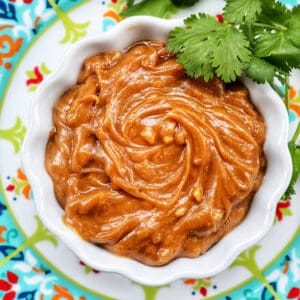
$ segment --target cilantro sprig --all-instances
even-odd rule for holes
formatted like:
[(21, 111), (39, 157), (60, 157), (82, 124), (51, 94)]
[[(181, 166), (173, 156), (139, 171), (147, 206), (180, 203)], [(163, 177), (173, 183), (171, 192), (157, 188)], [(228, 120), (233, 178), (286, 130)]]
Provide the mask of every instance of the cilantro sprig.
[[(217, 22), (214, 17), (201, 13), (197, 16), (192, 16), (185, 20), (185, 27), (172, 29), (168, 43), (168, 49), (173, 52), (178, 53), (178, 60), (184, 67), (189, 75), (193, 77), (203, 76), (207, 81), (216, 75), (226, 82), (234, 81), (244, 72), (256, 82), (261, 83), (267, 82), (279, 93), (283, 96), (279, 89), (275, 86), (276, 79), (284, 85), (288, 85), (287, 78), (293, 68), (300, 68), (300, 7), (296, 6), (292, 11), (274, 0), (227, 0), (223, 13), (224, 23)], [(201, 64), (204, 56), (206, 60), (205, 65)], [(195, 64), (200, 68), (195, 73)], [(191, 51), (191, 49), (198, 49), (198, 51)]]
[(134, 1), (129, 1), (127, 2), (128, 8), (121, 13), (121, 16), (128, 17), (141, 15), (145, 15), (158, 17), (163, 18), (170, 18), (172, 14), (176, 13), (177, 12), (177, 8), (172, 4), (171, 0), (143, 0), (145, 1), (135, 4), (134, 5)]
[(300, 145), (296, 143), (298, 142), (297, 141), (300, 137), (300, 121), (292, 138), (288, 145), (292, 160), (293, 168), (292, 177), (288, 187), (286, 191), (282, 197), (283, 200), (287, 200), (291, 198), (295, 193), (295, 187), (294, 187), (300, 175)]
[(135, 4), (136, 0), (127, 0), (127, 4), (128, 8), (121, 13), (121, 16), (128, 17), (140, 15), (156, 16), (162, 18), (170, 18), (174, 14), (178, 12), (178, 8), (187, 7), (192, 6), (200, 0), (145, 0), (141, 2)]
[(184, 20), (186, 27), (180, 27), (176, 28), (170, 32), (170, 38), (168, 41), (168, 49), (173, 52), (178, 54), (178, 62), (184, 66), (188, 75), (195, 78), (203, 76), (206, 81), (213, 78), (215, 74), (220, 77), (226, 82), (234, 81), (237, 77), (241, 75), (244, 69), (244, 65), (250, 62), (251, 58), (251, 52), (249, 48), (249, 43), (245, 35), (232, 25), (228, 24), (223, 24), (217, 21), (215, 17), (200, 13), (198, 16), (194, 15)]
[[(293, 68), (300, 68), (300, 5), (290, 9), (276, 0), (226, 0), (222, 15), (224, 20), (223, 24), (218, 22), (215, 17), (202, 13), (191, 16), (184, 20), (185, 27), (178, 27), (171, 31), (167, 44), (168, 50), (177, 54), (177, 60), (185, 69), (188, 75), (195, 78), (202, 77), (207, 81), (218, 75), (226, 83), (234, 81), (244, 73), (258, 83), (268, 83), (285, 101), (288, 113), (290, 108), (289, 91), (289, 77)], [(168, 18), (178, 11), (179, 6), (191, 6), (200, 0), (144, 0), (136, 4), (134, 0), (127, 0), (128, 7), (122, 14), (123, 16), (146, 15)], [(287, 201), (295, 192), (295, 185), (300, 175), (300, 146), (297, 142), (300, 136), (300, 121), (295, 133), (288, 145), (293, 163), (293, 173), (291, 181), (282, 199)], [(278, 87), (278, 83), (284, 86), (285, 93)]]

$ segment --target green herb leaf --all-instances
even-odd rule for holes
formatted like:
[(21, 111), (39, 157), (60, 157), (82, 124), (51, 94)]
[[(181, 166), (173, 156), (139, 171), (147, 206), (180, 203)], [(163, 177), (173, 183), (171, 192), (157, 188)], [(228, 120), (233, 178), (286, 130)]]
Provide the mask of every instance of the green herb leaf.
[(198, 0), (172, 0), (172, 3), (177, 6), (181, 6), (186, 7), (192, 6), (198, 2), (200, 1)]
[(296, 47), (300, 48), (300, 5), (294, 7), (292, 12), (292, 16), (289, 21), (289, 27), (290, 29), (288, 33), (290, 38), (290, 40)]
[(283, 4), (278, 1), (274, 0), (262, 0), (262, 12), (259, 17), (259, 22), (268, 24), (269, 23), (270, 23), (274, 25), (278, 24), (279, 25), (284, 22), (285, 22), (286, 19), (290, 17), (291, 11)]
[(293, 171), (290, 183), (285, 193), (282, 197), (283, 201), (291, 198), (291, 196), (295, 194), (295, 189), (294, 187), (300, 175), (300, 145), (297, 145), (296, 142), (300, 135), (300, 122), (299, 122), (296, 130), (294, 135), (292, 139), (289, 143), (288, 145), (292, 160), (293, 167)]
[(256, 82), (259, 83), (263, 83), (267, 82), (271, 83), (273, 82), (275, 77), (276, 77), (276, 71), (277, 71), (276, 67), (264, 59), (253, 56), (246, 69), (246, 75), (251, 78)]
[(289, 149), (291, 154), (293, 166), (293, 171), (291, 180), (287, 189), (285, 193), (282, 198), (284, 200), (290, 199), (292, 195), (293, 195), (296, 193), (294, 187), (297, 181), (300, 174), (300, 146), (292, 142), (290, 142), (289, 145)]
[(237, 77), (241, 75), (246, 65), (250, 60), (250, 51), (248, 48), (249, 44), (244, 34), (234, 27), (229, 24), (223, 24), (218, 22), (214, 17), (204, 14), (193, 15), (185, 21), (186, 28), (176, 28), (170, 32), (170, 37), (168, 41), (168, 50), (178, 53), (178, 62), (184, 66), (188, 75), (194, 77), (203, 76), (206, 81), (214, 77), (214, 73), (226, 82), (234, 81)]
[(269, 62), (287, 72), (290, 72), (292, 68), (300, 68), (300, 48), (294, 46), (289, 39), (289, 38), (285, 33), (281, 32), (282, 33), (265, 33), (258, 39), (255, 50), (255, 54), (259, 57), (267, 58)]
[(126, 3), (127, 1), (127, 6), (130, 7), (134, 5), (135, 0), (127, 0)]
[(266, 58), (271, 63), (277, 67), (287, 72), (290, 72), (292, 68), (300, 68), (300, 10), (299, 6), (290, 11), (283, 5), (277, 2), (267, 0), (263, 7), (263, 11), (256, 22), (253, 24), (256, 28), (256, 36), (257, 36), (254, 50), (256, 56)]
[(133, 16), (142, 15), (154, 16), (162, 18), (170, 18), (172, 14), (175, 14), (178, 10), (173, 4), (171, 0), (145, 0), (137, 4), (130, 6), (120, 14), (122, 16), (129, 17)]
[(223, 15), (224, 19), (232, 23), (242, 24), (243, 23), (249, 23), (254, 22), (257, 18), (258, 14), (260, 14), (262, 10), (262, 4), (263, 0), (227, 0), (224, 8), (224, 12)]

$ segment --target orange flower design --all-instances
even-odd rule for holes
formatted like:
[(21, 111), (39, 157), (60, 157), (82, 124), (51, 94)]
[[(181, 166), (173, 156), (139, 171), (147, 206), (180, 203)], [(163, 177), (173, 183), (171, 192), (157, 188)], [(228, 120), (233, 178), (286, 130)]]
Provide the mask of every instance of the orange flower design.
[(3, 232), (5, 232), (7, 228), (4, 226), (0, 226), (0, 243), (2, 243), (6, 241), (2, 236)]
[[(54, 285), (54, 289), (56, 293), (52, 298), (52, 300), (75, 300), (74, 296), (70, 293), (68, 289), (62, 286), (56, 285)], [(79, 300), (85, 300), (87, 299), (83, 296), (81, 296), (80, 295)]]

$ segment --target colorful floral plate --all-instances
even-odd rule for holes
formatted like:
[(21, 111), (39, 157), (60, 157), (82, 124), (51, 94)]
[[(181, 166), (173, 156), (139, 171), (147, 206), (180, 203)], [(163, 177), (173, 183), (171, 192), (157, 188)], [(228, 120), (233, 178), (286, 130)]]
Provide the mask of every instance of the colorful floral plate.
[[(140, 285), (120, 275), (94, 270), (84, 264), (59, 240), (47, 231), (37, 216), (30, 186), (22, 170), (20, 159), (20, 150), (29, 122), (29, 109), (30, 99), (42, 80), (55, 70), (59, 61), (57, 54), (65, 51), (80, 38), (107, 30), (121, 20), (117, 14), (124, 8), (125, 0), (88, 1), (70, 0), (0, 0), (0, 168), (1, 172), (0, 191), (0, 298), (5, 300), (18, 299), (84, 300), (95, 299), (126, 299), (130, 300), (149, 299), (226, 299), (268, 300), (273, 299), (300, 299), (300, 186), (296, 187), (297, 193), (291, 200), (279, 201), (273, 227), (266, 237), (258, 244), (241, 254), (229, 269), (212, 278), (198, 279), (182, 279), (165, 286), (151, 287)], [(290, 129), (291, 136), (300, 117), (300, 71), (293, 73), (291, 80), (292, 87), (290, 91), (291, 100)], [(201, 0), (196, 11), (203, 10), (211, 14), (218, 14), (221, 10), (223, 1)], [(177, 16), (184, 17), (196, 10), (188, 9), (178, 12)], [(291, 6), (297, 4), (297, 0), (281, 1)]]

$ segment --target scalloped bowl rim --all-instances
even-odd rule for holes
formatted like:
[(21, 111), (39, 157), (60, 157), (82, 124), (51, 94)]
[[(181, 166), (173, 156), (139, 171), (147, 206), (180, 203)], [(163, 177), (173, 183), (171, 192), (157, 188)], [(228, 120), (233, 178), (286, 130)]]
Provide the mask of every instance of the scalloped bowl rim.
[(155, 286), (165, 284), (180, 278), (192, 277), (196, 278), (213, 276), (227, 268), (241, 252), (258, 242), (271, 228), (275, 214), (276, 204), (288, 185), (292, 172), (291, 160), (287, 145), (288, 139), (288, 117), (282, 101), (268, 85), (258, 85), (246, 77), (242, 78), (243, 83), (248, 87), (252, 101), (264, 117), (266, 125), (266, 138), (264, 149), (268, 164), (263, 184), (255, 195), (248, 214), (242, 223), (224, 237), (206, 253), (196, 258), (179, 258), (164, 266), (156, 267), (148, 266), (131, 259), (114, 255), (99, 247), (83, 240), (81, 237), (63, 223), (62, 218), (64, 212), (55, 199), (52, 182), (44, 166), (44, 160), (45, 148), (52, 125), (52, 110), (54, 102), (58, 99), (61, 94), (75, 83), (84, 59), (91, 55), (116, 49), (123, 50), (136, 41), (147, 39), (154, 39), (166, 41), (169, 31), (176, 26), (183, 26), (183, 21), (179, 19), (169, 20), (164, 20), (152, 17), (133, 17), (125, 20), (114, 27), (108, 32), (85, 38), (73, 46), (65, 55), (58, 70), (49, 76), (40, 86), (31, 101), (31, 122), (21, 151), (22, 165), (33, 190), (34, 200), (39, 217), (48, 229), (62, 240), (81, 260), (95, 269), (122, 274), (131, 279), (142, 284)]

